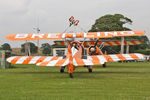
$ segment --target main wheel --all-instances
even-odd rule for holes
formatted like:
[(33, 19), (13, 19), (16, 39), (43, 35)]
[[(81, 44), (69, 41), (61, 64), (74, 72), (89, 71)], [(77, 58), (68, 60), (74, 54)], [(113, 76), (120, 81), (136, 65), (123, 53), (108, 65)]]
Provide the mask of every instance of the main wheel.
[(88, 66), (88, 70), (91, 74), (92, 70), (92, 66)]
[(91, 74), (92, 70), (93, 69), (88, 69)]
[(103, 66), (104, 69), (106, 67), (106, 63), (104, 63)]
[(63, 65), (60, 69), (60, 72), (63, 73), (64, 73), (64, 71), (65, 67)]
[(60, 72), (63, 73), (64, 73), (64, 69), (60, 69)]

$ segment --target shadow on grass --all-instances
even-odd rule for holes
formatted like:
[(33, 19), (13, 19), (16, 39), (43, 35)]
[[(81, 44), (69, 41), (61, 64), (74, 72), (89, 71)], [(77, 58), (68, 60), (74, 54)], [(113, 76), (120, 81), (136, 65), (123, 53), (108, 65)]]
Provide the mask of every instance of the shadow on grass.
[[(94, 73), (99, 74), (105, 74), (103, 73), (109, 74), (113, 74), (111, 73), (118, 74), (133, 74), (137, 73), (139, 74), (142, 73), (140, 74), (146, 73), (150, 73), (148, 72), (142, 72), (136, 71), (138, 72), (132, 71), (134, 72), (130, 71), (131, 72), (125, 71), (94, 71), (91, 73), (90, 73), (87, 71), (75, 71), (72, 73), (78, 73), (91, 74), (96, 74)], [(66, 71), (63, 73), (58, 72), (60, 71), (52, 71), (54, 72), (50, 71), (36, 71), (38, 72), (34, 71), (28, 72), (30, 71), (26, 72), (14, 72), (12, 73), (25, 74), (42, 74), (55, 73), (60, 73), (60, 74), (69, 73)]]
[(113, 78), (113, 76), (116, 77), (117, 76), (121, 76), (126, 77), (126, 75), (133, 76), (139, 75), (143, 75), (148, 73), (150, 72), (137, 72), (133, 71), (135, 72), (120, 71), (106, 72), (102, 71), (98, 71), (96, 72), (91, 72), (93, 73), (85, 72), (75, 72), (75, 75), (74, 76), (79, 79), (94, 79), (105, 78), (109, 77)]
[(20, 69), (26, 69), (28, 67), (22, 67), (16, 66), (12, 66), (8, 68), (11, 69), (15, 69), (20, 68), (18, 69), (22, 68)]
[[(150, 73), (148, 72), (141, 71), (141, 73), (139, 69), (139, 71), (132, 70), (128, 71), (122, 70), (116, 71), (118, 70), (114, 71), (111, 71), (107, 70), (109, 71), (104, 70), (98, 71), (94, 71), (91, 73), (90, 73), (87, 71), (81, 71), (75, 70), (73, 74), (74, 76), (74, 78), (79, 79), (90, 79), (88, 78), (93, 79), (94, 77), (94, 79), (96, 78), (107, 77), (107, 73), (111, 78), (111, 75), (118, 75), (116, 76), (123, 75), (135, 75), (139, 74), (140, 75)], [(69, 76), (67, 72), (67, 71), (66, 69), (64, 73), (60, 73), (59, 70), (52, 70), (54, 71), (50, 70), (52, 71), (48, 70), (45, 71), (41, 70), (43, 71), (38, 71), (33, 69), (29, 70), (31, 69), (27, 70), (24, 71), (22, 70), (18, 72), (12, 72), (10, 73), (17, 74), (23, 74), (27, 75), (25, 74), (38, 75), (38, 74), (45, 75), (43, 74), (47, 75), (48, 78), (55, 79), (62, 79), (69, 78)], [(109, 65), (105, 68), (103, 69), (116, 68), (139, 68), (137, 69), (142, 68), (145, 66), (141, 67), (139, 67), (138, 65), (138, 67), (134, 65), (125, 65), (117, 64), (119, 65), (112, 64), (114, 65), (109, 64), (111, 65), (107, 64)], [(14, 68), (19, 69), (19, 68), (21, 69), (25, 69), (31, 66), (27, 65), (28, 66), (24, 65), (20, 67), (21, 66), (14, 66), (16, 65), (12, 66), (12, 69), (16, 69)], [(102, 66), (95, 66), (93, 67), (97, 69), (102, 68)]]
[[(104, 79), (119, 77), (124, 77), (129, 76), (127, 77), (134, 76), (138, 76), (143, 75), (149, 73), (147, 72), (139, 72), (135, 71), (137, 72), (133, 71), (135, 72), (121, 71), (95, 71), (91, 73), (90, 73), (86, 71), (78, 71), (73, 73), (74, 78), (72, 79)], [(30, 77), (30, 75), (35, 78), (41, 79), (40, 78), (43, 80), (56, 79), (58, 80), (61, 79), (59, 80), (64, 79), (70, 79), (69, 75), (66, 70), (64, 73), (60, 73), (59, 71), (27, 71), (25, 72), (8, 72), (12, 74), (21, 75), (22, 77), (22, 75), (26, 77)], [(41, 77), (38, 76), (40, 75)]]
[[(135, 65), (125, 65), (121, 64), (123, 65), (107, 65), (105, 68), (140, 68), (146, 67), (147, 69), (147, 66), (142, 66), (144, 65), (139, 66)], [(100, 65), (99, 66), (95, 66), (92, 68), (103, 68), (105, 67), (103, 67)]]

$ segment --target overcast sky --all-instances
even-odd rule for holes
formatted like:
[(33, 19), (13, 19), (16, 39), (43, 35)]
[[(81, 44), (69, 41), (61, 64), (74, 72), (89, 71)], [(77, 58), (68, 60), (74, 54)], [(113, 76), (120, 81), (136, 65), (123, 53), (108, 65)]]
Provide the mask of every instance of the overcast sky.
[(80, 20), (79, 26), (83, 28), (83, 29), (87, 31), (91, 28), (92, 24), (94, 24), (95, 20), (106, 14), (115, 14), (117, 13), (122, 14), (127, 17), (133, 20), (133, 24), (127, 26), (133, 30), (137, 30), (146, 31), (148, 36), (150, 29), (150, 8), (149, 3), (150, 5), (150, 0), (0, 0), (0, 45), (1, 45), (6, 42), (11, 44), (12, 47), (19, 47), (19, 44), (24, 42), (18, 42), (7, 40), (5, 39), (5, 35), (15, 33), (32, 33), (34, 32), (33, 28), (39, 26), (41, 30), (41, 33), (56, 33), (63, 32), (68, 26), (68, 19), (70, 16), (74, 16), (75, 18)]

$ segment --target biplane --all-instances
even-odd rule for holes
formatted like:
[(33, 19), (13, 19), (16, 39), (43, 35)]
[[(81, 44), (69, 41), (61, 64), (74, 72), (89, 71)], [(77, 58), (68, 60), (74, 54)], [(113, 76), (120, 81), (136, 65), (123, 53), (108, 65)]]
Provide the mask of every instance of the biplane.
[[(40, 40), (47, 39), (52, 40), (50, 39), (56, 40), (54, 39), (58, 40), (63, 39), (65, 42), (62, 44), (68, 46), (68, 54), (61, 57), (45, 56), (14, 56), (7, 58), (7, 60), (9, 63), (16, 64), (35, 64), (38, 66), (56, 66), (60, 67), (60, 72), (64, 72), (65, 66), (66, 68), (67, 66), (69, 75), (72, 79), (73, 75), (73, 71), (79, 66), (85, 66), (88, 68), (89, 72), (92, 72), (92, 69), (94, 65), (104, 65), (108, 62), (113, 62), (129, 60), (133, 60), (144, 59), (144, 55), (142, 54), (137, 53), (125, 54), (103, 54), (97, 45), (98, 43), (100, 44), (99, 40), (101, 39), (108, 38), (118, 37), (135, 36), (140, 36), (145, 35), (145, 32), (143, 31), (114, 31), (110, 32), (98, 32), (78, 33), (45, 33), (34, 34), (30, 33), (18, 34), (11, 34), (6, 36), (7, 39), (10, 40), (20, 40), (24, 41), (35, 40)], [(93, 39), (97, 40), (88, 48), (89, 55), (84, 55), (84, 45), (88, 45), (84, 41), (74, 40), (78, 38), (83, 39)], [(116, 45), (120, 43), (114, 42)], [(105, 44), (109, 44), (111, 43), (107, 43)], [(134, 43), (136, 42), (131, 42)]]

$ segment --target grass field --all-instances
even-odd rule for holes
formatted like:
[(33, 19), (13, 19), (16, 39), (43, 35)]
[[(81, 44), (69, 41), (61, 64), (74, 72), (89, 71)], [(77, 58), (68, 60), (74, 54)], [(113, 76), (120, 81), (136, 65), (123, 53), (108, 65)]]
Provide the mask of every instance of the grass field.
[(33, 65), (12, 65), (16, 68), (6, 69), (0, 69), (0, 100), (150, 100), (150, 63), (146, 62), (142, 62), (144, 63), (109, 63), (107, 68), (102, 68), (101, 66), (97, 66), (93, 69), (93, 73), (88, 73), (87, 69), (82, 67), (76, 69), (74, 74), (74, 78), (70, 79), (67, 73), (59, 73), (59, 68), (57, 67), (53, 68), (45, 67), (37, 67)]

